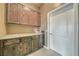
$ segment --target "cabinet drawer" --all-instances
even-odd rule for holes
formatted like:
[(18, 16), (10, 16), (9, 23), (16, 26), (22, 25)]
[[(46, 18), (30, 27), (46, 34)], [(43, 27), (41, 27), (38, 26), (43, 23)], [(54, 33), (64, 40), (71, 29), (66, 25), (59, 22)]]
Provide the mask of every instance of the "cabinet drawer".
[(4, 40), (4, 45), (9, 45), (17, 43), (19, 43), (19, 39), (11, 39), (9, 40)]

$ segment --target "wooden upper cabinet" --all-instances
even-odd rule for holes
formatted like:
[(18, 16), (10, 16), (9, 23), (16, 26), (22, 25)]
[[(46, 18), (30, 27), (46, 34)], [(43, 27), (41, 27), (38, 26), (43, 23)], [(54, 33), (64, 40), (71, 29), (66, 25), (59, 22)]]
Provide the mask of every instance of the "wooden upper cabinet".
[(13, 23), (20, 24), (29, 25), (36, 26), (40, 26), (40, 13), (39, 13), (35, 11), (25, 9), (27, 10), (25, 10), (23, 5), (22, 4), (10, 3), (6, 6), (8, 6), (8, 16), (7, 20), (8, 18), (8, 23)]
[(28, 21), (29, 19), (27, 13), (26, 9), (25, 11), (23, 7), (24, 7), (24, 6), (20, 4), (18, 4), (18, 12), (19, 16), (18, 17), (20, 24), (25, 24), (26, 25), (27, 24), (28, 26)]
[(32, 11), (30, 12), (29, 13), (29, 24), (31, 25), (40, 26), (40, 14), (37, 12)]
[(8, 9), (7, 8), (8, 12), (8, 19), (7, 17), (8, 23), (19, 23), (18, 20), (18, 5), (15, 3), (9, 3), (8, 5), (7, 3)]
[(23, 14), (22, 19), (23, 22), (20, 23), (29, 25), (29, 18), (27, 13), (23, 8), (23, 12), (22, 16)]
[(40, 13), (36, 12), (35, 13), (35, 17), (36, 25), (39, 26), (40, 26), (41, 22), (41, 20)]
[(18, 19), (20, 24), (21, 24), (22, 16), (22, 12), (23, 14), (22, 10), (23, 6), (20, 4), (18, 4)]

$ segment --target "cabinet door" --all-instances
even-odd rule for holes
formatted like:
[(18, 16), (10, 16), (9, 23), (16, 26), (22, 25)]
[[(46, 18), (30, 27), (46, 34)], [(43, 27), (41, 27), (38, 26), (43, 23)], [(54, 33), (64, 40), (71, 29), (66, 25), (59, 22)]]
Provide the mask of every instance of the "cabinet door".
[(41, 14), (39, 13), (37, 13), (37, 26), (40, 26), (41, 24)]
[(2, 56), (2, 51), (3, 51), (1, 46), (0, 49), (0, 56)]
[(3, 45), (3, 40), (0, 40), (0, 47), (3, 47), (4, 43)]
[(30, 13), (29, 20), (29, 24), (32, 25), (36, 25), (36, 21), (35, 16), (37, 15), (33, 14), (35, 13), (31, 11)]
[(22, 13), (23, 11), (22, 16), (22, 20), (20, 20), (22, 25), (23, 24), (29, 25), (29, 18), (26, 10), (23, 9)]
[(31, 52), (31, 38), (29, 37), (24, 37), (26, 38), (21, 38), (21, 42), (18, 46), (19, 55), (25, 55)]
[(12, 4), (8, 4), (8, 17), (7, 20), (8, 18), (8, 23), (19, 23), (18, 18), (18, 5), (15, 3), (10, 3)]
[(31, 52), (31, 47), (32, 47), (31, 43), (32, 41), (31, 37), (26, 37), (22, 38), (23, 47), (24, 49), (23, 48), (24, 52), (23, 50), (24, 54), (27, 54)]
[(29, 19), (28, 18), (27, 11), (23, 9), (25, 8), (23, 8), (24, 6), (20, 4), (18, 4), (18, 12), (19, 16), (18, 17), (20, 24), (27, 24), (28, 26), (28, 21)]
[(18, 4), (18, 14), (19, 24), (22, 24), (22, 20), (23, 16), (22, 14), (23, 14), (22, 10), (23, 6), (20, 4)]
[(39, 48), (39, 44), (38, 41), (38, 39), (39, 41), (38, 36), (32, 36), (32, 51), (34, 51), (38, 49)]
[(19, 51), (19, 56), (21, 56), (25, 53), (22, 52), (24, 51), (23, 48), (23, 44), (21, 43), (19, 43), (17, 47), (18, 53)]
[(44, 44), (44, 40), (43, 35), (39, 35), (38, 37), (39, 41), (39, 48), (42, 48)]
[(31, 52), (31, 43), (27, 41), (26, 43), (23, 43), (23, 52), (24, 54), (22, 55), (25, 55)]
[(34, 25), (39, 26), (40, 26), (40, 21), (41, 21), (40, 17), (40, 13), (36, 12), (33, 12), (34, 16), (33, 17), (34, 22), (35, 20)]
[(31, 46), (27, 43), (20, 43), (17, 47), (18, 51), (20, 56), (25, 55), (31, 52)]
[(18, 54), (18, 50), (16, 49), (17, 45), (15, 44), (7, 46), (6, 46), (2, 49), (4, 49), (4, 56), (17, 56)]
[(4, 55), (3, 54), (3, 48), (4, 44), (3, 46), (3, 40), (0, 40), (0, 56)]
[(31, 25), (40, 26), (40, 16), (38, 15), (41, 15), (37, 12), (31, 11), (29, 13), (29, 24)]

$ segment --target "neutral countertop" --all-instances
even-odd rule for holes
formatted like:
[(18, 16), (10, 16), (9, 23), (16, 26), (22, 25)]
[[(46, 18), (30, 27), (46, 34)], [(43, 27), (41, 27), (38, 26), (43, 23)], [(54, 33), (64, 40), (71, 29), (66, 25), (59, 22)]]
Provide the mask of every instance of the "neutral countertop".
[(2, 36), (0, 36), (0, 40), (11, 39), (15, 38), (26, 37), (36, 35), (41, 35), (43, 33), (33, 33), (25, 34), (27, 33), (23, 34), (10, 34)]

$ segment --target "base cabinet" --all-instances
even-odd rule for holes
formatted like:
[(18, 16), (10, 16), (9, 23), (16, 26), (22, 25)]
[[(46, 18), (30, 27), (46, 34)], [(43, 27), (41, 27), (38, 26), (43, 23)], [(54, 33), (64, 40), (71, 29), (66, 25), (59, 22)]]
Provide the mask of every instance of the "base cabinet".
[(21, 56), (26, 55), (30, 53), (39, 49), (39, 48), (43, 47), (43, 44), (42, 39), (43, 41), (42, 37), (39, 36), (41, 35), (37, 35), (33, 36), (25, 37), (15, 39), (3, 40), (0, 41), (0, 56)]
[(21, 42), (17, 47), (18, 53), (19, 51), (19, 56), (23, 55), (24, 54), (24, 50), (23, 45)]
[(37, 38), (39, 38), (38, 42), (39, 40), (38, 44), (39, 42), (39, 48), (43, 47), (44, 45), (44, 39), (43, 35), (41, 35)]
[(26, 37), (28, 38), (24, 37), (25, 38), (21, 38), (21, 42), (18, 46), (17, 49), (18, 47), (19, 55), (26, 55), (31, 52), (31, 46), (32, 48), (31, 41), (32, 41), (31, 37)]
[(3, 51), (2, 47), (0, 47), (0, 56), (1, 56)]
[(19, 53), (16, 47), (18, 46), (15, 44), (13, 45), (7, 46), (3, 48), (4, 52), (4, 56), (15, 56), (19, 54)]
[(38, 36), (33, 36), (32, 39), (32, 51), (33, 51), (37, 50), (39, 46), (38, 45), (38, 40), (39, 40)]

